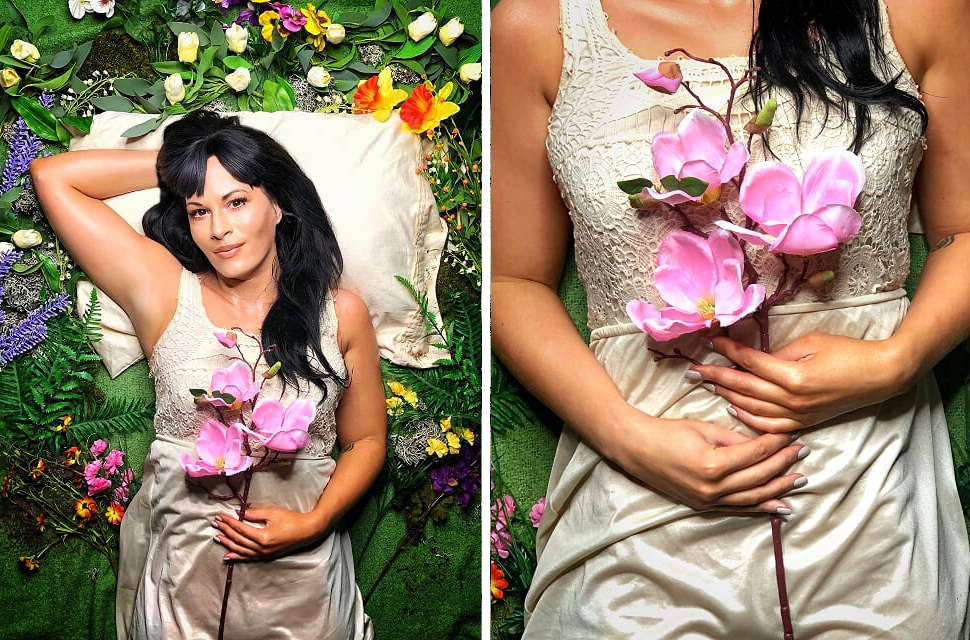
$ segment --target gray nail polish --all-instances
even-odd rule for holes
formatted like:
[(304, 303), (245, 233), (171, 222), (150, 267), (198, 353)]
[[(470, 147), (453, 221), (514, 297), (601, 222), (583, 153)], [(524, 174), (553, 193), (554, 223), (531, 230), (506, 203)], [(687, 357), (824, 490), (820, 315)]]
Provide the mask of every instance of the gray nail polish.
[(811, 453), (811, 449), (807, 446), (803, 446), (799, 451), (797, 455), (797, 459), (800, 460), (805, 458)]
[(687, 370), (684, 375), (686, 379), (694, 381), (698, 381), (702, 379), (702, 375), (698, 372), (693, 370)]
[(715, 386), (711, 383), (703, 383), (701, 386), (708, 391), (712, 393), (716, 393)]
[(701, 346), (709, 350), (713, 350), (714, 346), (712, 341), (708, 339), (701, 339), (700, 342)]
[(799, 477), (794, 481), (793, 488), (796, 489), (802, 488), (808, 484), (808, 479), (805, 477)]
[(731, 406), (727, 407), (726, 412), (733, 417), (738, 418), (738, 413), (737, 411), (734, 407)]
[(215, 522), (211, 522), (210, 525), (214, 528), (218, 528), (218, 524)]
[(776, 515), (791, 515), (791, 509), (782, 507), (775, 510)]

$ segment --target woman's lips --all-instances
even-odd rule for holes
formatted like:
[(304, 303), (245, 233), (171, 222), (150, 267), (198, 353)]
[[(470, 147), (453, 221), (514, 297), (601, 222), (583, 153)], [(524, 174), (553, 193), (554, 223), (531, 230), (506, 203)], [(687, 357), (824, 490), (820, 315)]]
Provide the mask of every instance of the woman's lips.
[(214, 252), (218, 257), (225, 259), (231, 258), (238, 253), (238, 250), (242, 247), (244, 243), (236, 243), (234, 244), (226, 245), (218, 247)]

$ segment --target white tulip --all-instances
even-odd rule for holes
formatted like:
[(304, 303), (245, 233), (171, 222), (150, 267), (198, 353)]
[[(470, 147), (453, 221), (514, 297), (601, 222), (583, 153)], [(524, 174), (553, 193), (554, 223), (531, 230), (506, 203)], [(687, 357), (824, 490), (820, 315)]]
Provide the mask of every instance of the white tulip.
[(331, 76), (327, 70), (321, 66), (312, 66), (307, 74), (307, 82), (312, 86), (322, 88), (331, 84)]
[(36, 46), (29, 42), (18, 39), (15, 39), (10, 48), (10, 53), (14, 58), (31, 63), (37, 62), (40, 58), (40, 54)]
[(344, 26), (338, 23), (331, 23), (327, 28), (325, 37), (327, 41), (333, 44), (340, 44), (345, 38), (346, 34)]
[(251, 75), (249, 69), (244, 67), (240, 67), (225, 77), (225, 81), (234, 91), (239, 92), (245, 91), (249, 87), (251, 80)]
[(431, 12), (425, 12), (408, 25), (408, 33), (410, 38), (416, 42), (433, 33), (437, 26), (437, 22), (434, 16)]
[(164, 82), (166, 97), (172, 105), (182, 101), (185, 97), (185, 88), (180, 74), (175, 73), (168, 76)]
[(459, 66), (459, 77), (462, 82), (467, 83), (480, 80), (482, 72), (482, 63), (467, 63)]
[(8, 242), (0, 242), (0, 256), (14, 249), (16, 247), (12, 243)]
[(246, 50), (248, 43), (248, 30), (234, 22), (226, 31), (225, 34), (229, 50), (237, 54), (242, 53)]
[(446, 46), (450, 46), (457, 38), (461, 36), (464, 31), (464, 26), (458, 17), (455, 17), (440, 28), (438, 35), (440, 41)]
[(178, 58), (180, 62), (191, 63), (196, 61), (198, 52), (199, 42), (199, 37), (197, 33), (193, 32), (179, 32), (177, 42), (177, 48)]
[(27, 249), (41, 244), (43, 240), (41, 234), (37, 231), (33, 229), (24, 229), (16, 232), (12, 235), (11, 239), (14, 245), (21, 249)]

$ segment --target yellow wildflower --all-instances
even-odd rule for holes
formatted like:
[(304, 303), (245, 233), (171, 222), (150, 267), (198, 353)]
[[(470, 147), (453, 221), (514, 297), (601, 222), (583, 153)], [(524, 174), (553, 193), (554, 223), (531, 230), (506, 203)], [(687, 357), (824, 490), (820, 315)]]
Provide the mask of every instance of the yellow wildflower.
[(405, 401), (414, 408), (417, 408), (418, 404), (418, 398), (416, 392), (410, 390), (406, 390), (402, 396)]
[(452, 427), (451, 420), (450, 416), (440, 420), (440, 424), (443, 432), (450, 431)]
[(401, 414), (403, 410), (403, 400), (397, 396), (385, 399), (387, 414), (391, 416), (396, 416)]
[(306, 41), (318, 51), (322, 51), (326, 45), (326, 35), (331, 19), (325, 11), (319, 10), (311, 3), (307, 3), (307, 7), (299, 11), (307, 18), (304, 27), (308, 34)]
[(399, 382), (393, 381), (388, 383), (388, 387), (391, 392), (396, 395), (400, 396), (404, 394), (405, 390), (404, 386)]
[(445, 438), (447, 443), (448, 449), (448, 453), (453, 454), (458, 453), (460, 446), (460, 441), (458, 435), (450, 431), (445, 434)]
[(469, 444), (474, 444), (475, 438), (475, 434), (471, 429), (465, 428), (461, 428), (461, 438)]
[(261, 27), (261, 34), (265, 41), (272, 42), (273, 36), (273, 31), (277, 30), (284, 39), (289, 34), (284, 30), (279, 28), (280, 13), (270, 10), (260, 13), (258, 20)]
[(448, 454), (449, 450), (447, 445), (439, 439), (435, 438), (428, 438), (428, 446), (426, 449), (428, 456), (436, 455), (440, 458)]

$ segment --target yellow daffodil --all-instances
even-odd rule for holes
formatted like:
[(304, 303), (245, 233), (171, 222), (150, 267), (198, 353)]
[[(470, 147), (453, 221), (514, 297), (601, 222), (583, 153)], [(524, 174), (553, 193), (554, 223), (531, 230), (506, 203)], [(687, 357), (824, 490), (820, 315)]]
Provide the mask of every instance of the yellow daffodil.
[(441, 440), (437, 438), (428, 438), (428, 446), (426, 449), (428, 456), (436, 455), (440, 458), (448, 454), (449, 450), (448, 446)]
[(465, 428), (461, 428), (461, 438), (469, 444), (474, 444), (475, 438), (475, 433), (471, 429)]
[(445, 119), (459, 112), (458, 104), (446, 101), (452, 92), (453, 86), (451, 82), (447, 83), (436, 95), (432, 92), (433, 86), (429, 81), (415, 87), (410, 96), (401, 106), (400, 115), (403, 124), (402, 129), (406, 131), (419, 134), (425, 132), (430, 136), (432, 131)]
[(402, 399), (414, 408), (417, 408), (418, 404), (418, 398), (416, 392), (409, 390), (402, 393)]
[(321, 51), (325, 48), (327, 41), (326, 37), (328, 28), (331, 23), (331, 19), (325, 11), (319, 10), (311, 3), (307, 3), (307, 7), (299, 10), (307, 18), (304, 27), (308, 34), (307, 39), (308, 44), (314, 47), (317, 51)]
[(353, 109), (355, 113), (373, 113), (374, 118), (381, 122), (386, 122), (395, 106), (405, 100), (407, 93), (400, 89), (394, 89), (390, 69), (385, 67), (379, 74), (359, 83), (353, 99)]

